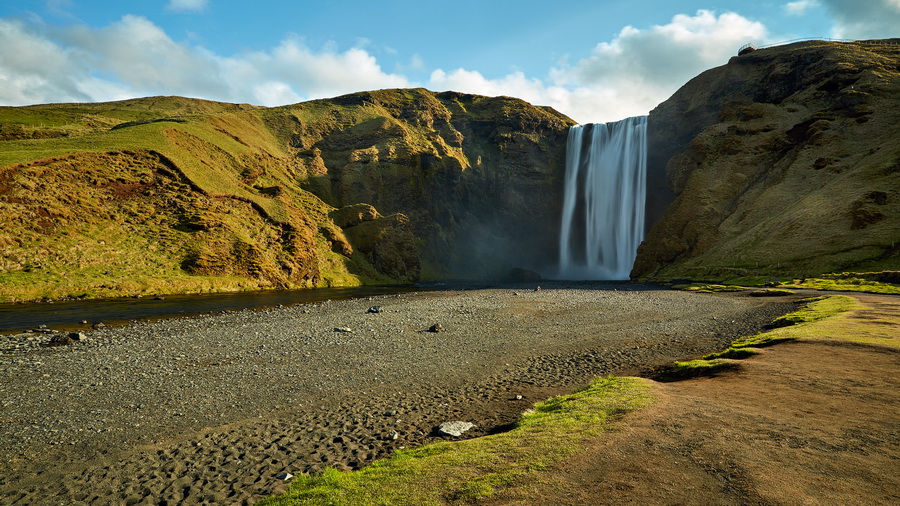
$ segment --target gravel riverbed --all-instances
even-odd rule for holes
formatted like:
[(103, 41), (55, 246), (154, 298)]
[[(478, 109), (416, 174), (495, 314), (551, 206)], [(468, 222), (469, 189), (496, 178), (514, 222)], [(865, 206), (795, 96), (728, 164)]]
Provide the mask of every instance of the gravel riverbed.
[[(53, 334), (24, 334), (0, 337), (0, 503), (9, 504), (249, 504), (290, 484), (276, 478), (283, 473), (317, 472), (327, 466), (354, 469), (390, 455), (393, 450), (448, 438), (433, 431), (443, 421), (460, 420), (476, 424), (464, 437), (476, 437), (503, 429), (538, 400), (569, 391), (602, 374), (636, 374), (652, 366), (720, 350), (735, 338), (755, 332), (794, 306), (796, 298), (753, 298), (746, 293), (702, 294), (672, 291), (650, 285), (542, 282), (542, 288), (525, 284), (486, 289), (415, 293), (181, 318), (91, 331), (79, 343), (46, 347)], [(442, 332), (427, 331), (435, 323), (444, 327)]]

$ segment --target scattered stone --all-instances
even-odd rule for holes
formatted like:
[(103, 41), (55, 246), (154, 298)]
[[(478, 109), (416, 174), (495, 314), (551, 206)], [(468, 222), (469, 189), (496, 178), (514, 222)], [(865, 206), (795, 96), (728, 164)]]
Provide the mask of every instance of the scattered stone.
[(348, 327), (336, 327), (332, 330), (334, 330), (334, 332), (347, 333), (351, 333), (352, 331), (353, 330)]
[(430, 332), (435, 332), (433, 333), (441, 332), (445, 331), (445, 328), (439, 323), (437, 323), (433, 325), (427, 330)]
[(80, 324), (86, 325), (90, 323), (86, 320), (82, 320), (81, 319)]
[(458, 437), (475, 426), (473, 423), (461, 421), (451, 421), (442, 423), (438, 426), (437, 431), (439, 434), (452, 436), (454, 437)]
[(106, 327), (106, 324), (102, 322), (98, 322), (93, 325), (93, 327), (96, 329), (102, 328)]
[(397, 440), (399, 437), (399, 433), (395, 430), (396, 431), (392, 431), (388, 438), (388, 439), (393, 440)]
[(275, 478), (282, 481), (287, 481), (291, 480), (294, 476), (293, 474), (285, 472), (285, 473), (280, 474)]
[(67, 334), (59, 334), (55, 335), (50, 339), (49, 344), (53, 346), (67, 345), (75, 342)]
[(542, 290), (541, 287), (542, 286), (537, 286), (534, 291), (537, 292)]
[(514, 400), (523, 400), (524, 398), (524, 396), (520, 395), (515, 395)]
[(83, 332), (72, 332), (68, 334), (68, 338), (72, 340), (73, 341), (82, 341), (87, 339), (87, 335)]
[(384, 413), (384, 416), (395, 416), (397, 413), (397, 411), (395, 410), (389, 410)]
[(382, 307), (383, 306), (377, 305), (369, 308), (368, 307), (367, 313), (379, 313), (383, 312)]

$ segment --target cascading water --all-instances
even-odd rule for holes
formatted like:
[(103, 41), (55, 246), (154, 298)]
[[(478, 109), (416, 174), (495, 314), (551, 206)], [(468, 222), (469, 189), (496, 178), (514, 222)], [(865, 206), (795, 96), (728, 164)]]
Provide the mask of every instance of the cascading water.
[(646, 185), (647, 117), (641, 116), (604, 124), (588, 124), (571, 127), (568, 133), (565, 184), (561, 229), (559, 277), (565, 279), (628, 280), (636, 256), (637, 248), (643, 238)]

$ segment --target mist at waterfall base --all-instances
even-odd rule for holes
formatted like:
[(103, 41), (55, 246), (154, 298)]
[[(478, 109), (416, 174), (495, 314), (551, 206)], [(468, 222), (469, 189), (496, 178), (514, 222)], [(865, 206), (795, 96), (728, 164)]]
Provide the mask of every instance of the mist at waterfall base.
[(646, 191), (647, 141), (647, 115), (604, 124), (588, 124), (571, 127), (568, 133), (564, 196), (560, 229), (558, 279), (581, 280), (628, 280), (635, 260), (638, 246), (643, 238)]

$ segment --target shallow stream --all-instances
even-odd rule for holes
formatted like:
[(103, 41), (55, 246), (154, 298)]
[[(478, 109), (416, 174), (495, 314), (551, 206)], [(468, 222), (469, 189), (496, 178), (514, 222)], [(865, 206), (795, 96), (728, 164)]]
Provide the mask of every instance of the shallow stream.
[(132, 322), (252, 308), (261, 308), (383, 295), (447, 288), (442, 284), (428, 285), (373, 286), (295, 290), (278, 290), (226, 293), (175, 295), (156, 297), (101, 299), (9, 304), (0, 304), (0, 334), (10, 334), (38, 328), (43, 325), (50, 329), (63, 331), (88, 329), (100, 322), (106, 325), (120, 325)]

